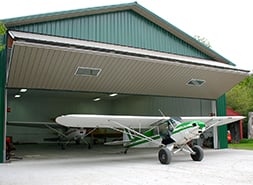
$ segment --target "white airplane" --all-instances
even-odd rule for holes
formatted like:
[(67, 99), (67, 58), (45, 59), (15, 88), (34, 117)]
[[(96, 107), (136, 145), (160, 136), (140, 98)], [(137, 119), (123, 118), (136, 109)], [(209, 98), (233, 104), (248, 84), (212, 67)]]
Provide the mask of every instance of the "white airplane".
[(158, 158), (161, 164), (169, 164), (172, 158), (172, 154), (176, 154), (180, 151), (188, 152), (194, 161), (201, 161), (204, 156), (203, 149), (197, 145), (191, 147), (187, 144), (194, 139), (198, 139), (202, 133), (214, 126), (219, 126), (231, 123), (245, 118), (241, 116), (207, 117), (181, 117), (182, 121), (177, 120), (170, 117), (133, 116), (105, 115), (97, 115), (74, 114), (70, 115), (64, 115), (56, 118), (57, 123), (66, 127), (79, 128), (90, 128), (94, 129), (99, 128), (109, 128), (120, 132), (124, 134), (123, 141), (119, 142), (120, 141), (109, 143), (114, 144), (122, 143), (126, 148), (125, 154), (128, 148), (153, 144), (163, 147), (158, 151)]
[(85, 140), (85, 137), (91, 134), (96, 129), (88, 129), (80, 127), (79, 128), (67, 127), (64, 132), (60, 131), (60, 130), (48, 125), (49, 124), (46, 124), (44, 125), (58, 134), (58, 137), (56, 138), (47, 138), (43, 140), (51, 141), (50, 140), (54, 141), (56, 139), (58, 143), (64, 151), (65, 148), (66, 150), (66, 146), (72, 142), (72, 141), (76, 143), (77, 144), (83, 143), (87, 144), (89, 150), (90, 148), (91, 150), (91, 144)]
[(81, 142), (87, 144), (89, 149), (91, 148), (91, 144), (86, 141), (85, 138), (87, 136), (91, 134), (96, 129), (88, 129), (80, 127), (78, 128), (67, 127), (60, 125), (56, 123), (50, 122), (24, 122), (10, 121), (6, 124), (14, 126), (33, 127), (43, 128), (46, 127), (51, 130), (58, 135), (56, 138), (46, 138), (43, 140), (48, 141), (57, 141), (58, 145), (60, 145), (62, 149), (66, 149), (66, 146), (72, 142), (75, 142), (76, 144), (80, 144)]

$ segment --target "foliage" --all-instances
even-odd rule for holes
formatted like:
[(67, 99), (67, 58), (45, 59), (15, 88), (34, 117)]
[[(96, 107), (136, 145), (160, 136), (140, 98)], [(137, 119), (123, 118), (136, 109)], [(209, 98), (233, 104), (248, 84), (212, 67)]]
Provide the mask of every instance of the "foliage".
[(1, 21), (0, 24), (0, 35), (2, 35), (6, 33), (7, 29), (3, 23)]
[(253, 90), (252, 92), (253, 86), (253, 75), (250, 75), (234, 87), (226, 94), (227, 106), (230, 107), (241, 115), (246, 117), (246, 119), (244, 119), (243, 126), (243, 136), (247, 138), (248, 128), (247, 122), (248, 118), (248, 112), (253, 112)]
[(1, 21), (0, 23), (0, 52), (3, 48), (4, 49), (3, 39), (3, 35), (6, 33), (7, 29), (3, 23)]
[(206, 47), (211, 48), (211, 45), (207, 38), (199, 36), (200, 35), (195, 35), (194, 38), (206, 46)]
[(241, 82), (230, 90), (226, 95), (227, 99), (227, 106), (232, 108), (233, 109), (237, 112), (244, 116), (248, 116), (248, 112), (252, 112), (253, 110), (253, 90), (252, 92), (253, 86), (253, 75), (246, 77), (242, 82)]
[(253, 139), (244, 139), (239, 142), (241, 143), (235, 144), (231, 144), (227, 145), (230, 147), (228, 148), (240, 149), (244, 149), (253, 150)]
[(242, 143), (252, 143), (253, 145), (253, 139), (243, 139), (239, 142)]

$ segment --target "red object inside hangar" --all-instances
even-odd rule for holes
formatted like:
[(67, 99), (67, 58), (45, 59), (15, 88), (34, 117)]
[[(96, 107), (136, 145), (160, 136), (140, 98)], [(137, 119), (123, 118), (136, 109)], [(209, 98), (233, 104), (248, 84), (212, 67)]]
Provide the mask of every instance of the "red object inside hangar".
[[(235, 135), (238, 134), (239, 134), (239, 138), (238, 138), (239, 140), (243, 139), (243, 120), (239, 120), (241, 121), (238, 121), (234, 123), (232, 123), (228, 125), (228, 128), (232, 134), (232, 139), (234, 142), (235, 138)], [(242, 116), (237, 112), (235, 111), (231, 108), (227, 107), (226, 110), (226, 115), (229, 116)], [(238, 127), (239, 129), (239, 133), (236, 133), (238, 129), (231, 130), (234, 128)]]

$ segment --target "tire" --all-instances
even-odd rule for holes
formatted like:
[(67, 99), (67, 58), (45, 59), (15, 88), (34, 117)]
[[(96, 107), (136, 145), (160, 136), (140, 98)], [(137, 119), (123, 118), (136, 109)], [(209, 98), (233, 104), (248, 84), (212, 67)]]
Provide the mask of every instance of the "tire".
[(90, 143), (88, 143), (88, 149), (90, 150), (92, 147)]
[(192, 149), (195, 153), (196, 154), (191, 154), (191, 159), (192, 157), (193, 161), (201, 161), (203, 159), (204, 155), (204, 154), (203, 150), (200, 146), (196, 145), (195, 146), (194, 145)]
[(62, 150), (65, 150), (66, 148), (66, 144), (65, 143), (61, 143), (60, 145)]
[(169, 164), (171, 162), (172, 156), (172, 155), (169, 149), (165, 148), (164, 148), (160, 149), (160, 150), (158, 154), (158, 157), (161, 164)]
[(10, 160), (10, 154), (6, 154), (6, 160)]

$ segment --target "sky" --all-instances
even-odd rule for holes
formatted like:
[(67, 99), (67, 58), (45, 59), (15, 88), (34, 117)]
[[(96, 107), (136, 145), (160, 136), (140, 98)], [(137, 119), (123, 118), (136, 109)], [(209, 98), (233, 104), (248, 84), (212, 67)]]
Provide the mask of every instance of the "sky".
[[(238, 68), (252, 71), (253, 67), (253, 62), (251, 57), (253, 38), (253, 27), (252, 22), (253, 12), (252, 10), (253, 0), (138, 0), (137, 1), (139, 4), (191, 36), (197, 35), (206, 38), (210, 43), (212, 49), (235, 64)], [(132, 3), (136, 0), (15, 0), (8, 1), (6, 0), (1, 2), (0, 16), (0, 20), (2, 19), (46, 13), (94, 7), (126, 3)]]

